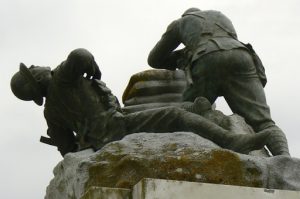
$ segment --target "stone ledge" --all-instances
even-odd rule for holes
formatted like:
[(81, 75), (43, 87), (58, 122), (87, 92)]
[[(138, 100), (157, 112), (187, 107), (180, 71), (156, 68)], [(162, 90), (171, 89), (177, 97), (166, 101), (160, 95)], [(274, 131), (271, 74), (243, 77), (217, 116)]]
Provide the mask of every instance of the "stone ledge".
[(116, 188), (100, 187), (90, 187), (87, 191), (81, 198), (82, 199), (131, 199), (131, 190), (129, 189)]
[(190, 182), (169, 180), (151, 179), (146, 178), (140, 181), (133, 189), (133, 199), (183, 199), (181, 198), (189, 199), (193, 199), (201, 197), (201, 199), (241, 199), (239, 198), (248, 199), (300, 199), (300, 192), (298, 191), (277, 190), (273, 189), (268, 189), (247, 187), (226, 185), (222, 185), (203, 183)]

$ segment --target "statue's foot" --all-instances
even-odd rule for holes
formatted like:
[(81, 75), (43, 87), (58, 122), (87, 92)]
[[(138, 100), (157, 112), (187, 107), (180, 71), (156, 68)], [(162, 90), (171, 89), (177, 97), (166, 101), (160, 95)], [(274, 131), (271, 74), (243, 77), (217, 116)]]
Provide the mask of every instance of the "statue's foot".
[(290, 156), (287, 140), (285, 135), (277, 126), (273, 126), (263, 130), (263, 131), (260, 132), (267, 132), (265, 131), (271, 132), (272, 136), (268, 140), (267, 146), (269, 150), (272, 154), (274, 156), (281, 155)]
[(271, 134), (270, 132), (261, 132), (263, 133), (251, 134), (232, 134), (228, 135), (230, 141), (226, 148), (240, 153), (247, 154), (252, 151), (254, 150), (258, 150), (264, 147), (268, 142), (268, 140)]

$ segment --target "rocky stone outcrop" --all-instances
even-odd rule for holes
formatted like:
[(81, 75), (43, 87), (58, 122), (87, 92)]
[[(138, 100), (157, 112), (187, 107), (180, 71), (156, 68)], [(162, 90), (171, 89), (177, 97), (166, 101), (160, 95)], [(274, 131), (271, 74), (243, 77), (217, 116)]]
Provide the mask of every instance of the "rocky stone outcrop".
[(222, 149), (212, 142), (192, 133), (184, 132), (178, 132), (176, 133), (141, 133), (128, 135), (121, 140), (110, 143), (97, 152), (91, 150), (87, 150), (75, 153), (70, 153), (65, 156), (64, 160), (59, 163), (54, 170), (54, 177), (47, 189), (46, 199), (75, 198), (79, 198), (91, 187), (109, 187), (130, 188), (143, 178), (153, 178), (224, 184), (277, 189), (300, 190), (300, 160), (293, 158), (283, 156), (267, 157), (239, 154), (228, 150)]

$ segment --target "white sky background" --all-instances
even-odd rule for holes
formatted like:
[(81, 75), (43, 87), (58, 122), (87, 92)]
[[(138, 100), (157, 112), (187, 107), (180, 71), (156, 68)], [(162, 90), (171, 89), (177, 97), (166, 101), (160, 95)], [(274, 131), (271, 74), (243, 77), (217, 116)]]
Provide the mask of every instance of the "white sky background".
[[(129, 79), (132, 74), (148, 69), (147, 60), (148, 53), (159, 39), (169, 23), (180, 16), (188, 7), (197, 7), (204, 10), (212, 9), (221, 11), (231, 19), (241, 41), (252, 44), (264, 63), (268, 79), (268, 83), (265, 90), (268, 102), (271, 108), (273, 118), (286, 134), (289, 142), (292, 156), (300, 158), (300, 135), (298, 131), (300, 122), (298, 115), (300, 96), (299, 92), (300, 78), (299, 58), (300, 32), (300, 1), (296, 0), (221, 0), (151, 0), (147, 1), (135, 0), (118, 1), (114, 0), (42, 0), (1, 0), (0, 5), (0, 83), (1, 94), (0, 113), (0, 155), (1, 159), (0, 174), (0, 198), (43, 198), (46, 187), (53, 176), (52, 171), (54, 167), (61, 159), (59, 152), (53, 147), (39, 143), (39, 137), (46, 134), (46, 124), (43, 117), (43, 107), (38, 107), (34, 103), (21, 101), (14, 97), (10, 90), (9, 82), (11, 77), (19, 68), (19, 63), (24, 62), (27, 66), (32, 64), (55, 67), (64, 60), (70, 51), (79, 47), (84, 47), (94, 54), (102, 73), (102, 78), (120, 100)], [(219, 100), (217, 104), (218, 109), (230, 113), (224, 102)]]

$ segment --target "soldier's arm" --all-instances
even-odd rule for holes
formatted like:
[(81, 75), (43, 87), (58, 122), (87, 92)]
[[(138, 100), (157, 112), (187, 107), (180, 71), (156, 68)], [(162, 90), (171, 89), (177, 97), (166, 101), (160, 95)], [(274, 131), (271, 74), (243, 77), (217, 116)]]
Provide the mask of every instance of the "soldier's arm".
[(109, 111), (109, 109), (112, 109), (119, 111), (117, 112), (122, 112), (122, 110), (119, 102), (116, 96), (113, 95), (111, 91), (106, 85), (103, 81), (99, 80), (93, 80), (93, 84), (92, 84), (95, 88), (99, 95), (102, 96), (102, 101)]
[(101, 73), (99, 68), (97, 64), (76, 65), (74, 65), (66, 64), (66, 62), (62, 62), (54, 71), (56, 72), (56, 75), (62, 77), (59, 79), (63, 79), (66, 82), (71, 82), (76, 81), (85, 74), (86, 74), (86, 78), (90, 79), (91, 77), (94, 79), (100, 79), (101, 77)]
[(148, 57), (148, 63), (151, 67), (155, 68), (164, 69), (175, 70), (177, 66), (177, 60), (181, 58), (183, 54), (183, 50), (174, 51), (180, 44), (181, 42), (179, 32), (179, 20), (176, 20), (171, 23), (168, 27), (166, 31), (162, 36), (161, 38), (155, 46), (151, 51)]

